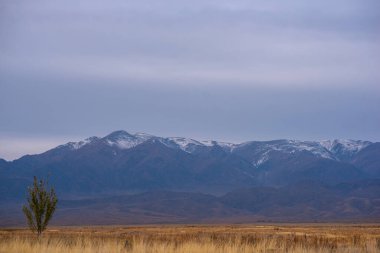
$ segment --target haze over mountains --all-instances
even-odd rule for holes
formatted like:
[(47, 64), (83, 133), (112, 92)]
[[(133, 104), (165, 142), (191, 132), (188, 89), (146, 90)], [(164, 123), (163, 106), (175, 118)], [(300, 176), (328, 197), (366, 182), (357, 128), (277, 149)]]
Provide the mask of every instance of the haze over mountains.
[(252, 141), (236, 144), (214, 141), (201, 141), (178, 137), (165, 138), (142, 133), (131, 134), (124, 131), (116, 131), (102, 138), (94, 137), (78, 142), (71, 142), (37, 155), (27, 155), (13, 161), (0, 160), (0, 190), (1, 198), (0, 225), (13, 225), (23, 223), (19, 205), (24, 198), (27, 186), (31, 184), (34, 175), (41, 177), (50, 177), (50, 183), (54, 185), (61, 200), (55, 223), (60, 224), (110, 224), (166, 222), (217, 222), (225, 220), (243, 222), (262, 220), (280, 220), (284, 221), (299, 220), (378, 220), (380, 216), (380, 143), (356, 140), (300, 141), (290, 140)]

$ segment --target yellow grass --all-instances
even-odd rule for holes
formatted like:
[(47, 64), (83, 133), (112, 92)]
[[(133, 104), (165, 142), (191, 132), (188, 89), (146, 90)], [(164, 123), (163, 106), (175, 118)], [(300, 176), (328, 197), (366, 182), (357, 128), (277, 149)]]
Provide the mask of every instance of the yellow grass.
[(26, 230), (0, 230), (0, 253), (128, 253), (237, 253), (260, 252), (300, 252), (320, 253), (324, 252), (349, 253), (364, 252), (371, 253), (380, 252), (380, 226), (376, 225), (267, 225), (263, 226), (245, 225), (201, 226), (179, 225), (177, 226), (152, 226), (130, 227), (98, 227), (76, 228), (56, 228), (48, 230), (42, 238), (38, 239), (32, 234)]

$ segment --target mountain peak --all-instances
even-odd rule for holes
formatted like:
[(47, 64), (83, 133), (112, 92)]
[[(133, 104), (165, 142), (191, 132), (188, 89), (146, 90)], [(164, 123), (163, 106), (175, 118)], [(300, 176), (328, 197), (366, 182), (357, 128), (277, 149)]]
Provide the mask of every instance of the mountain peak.
[(122, 138), (130, 138), (134, 137), (134, 136), (127, 132), (123, 130), (119, 130), (115, 131), (109, 134), (102, 139), (115, 140)]
[(154, 136), (145, 133), (141, 133), (131, 134), (123, 130), (117, 130), (119, 131), (115, 131), (108, 135), (103, 138), (102, 138), (105, 142), (107, 144), (110, 146), (115, 146), (121, 149), (128, 149), (136, 146), (152, 138)]

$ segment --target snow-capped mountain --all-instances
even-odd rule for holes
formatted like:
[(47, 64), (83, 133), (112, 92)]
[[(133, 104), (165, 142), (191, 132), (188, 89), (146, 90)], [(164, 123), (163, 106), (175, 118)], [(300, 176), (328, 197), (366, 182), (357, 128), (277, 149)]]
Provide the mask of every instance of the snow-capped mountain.
[(352, 157), (363, 149), (372, 143), (368, 141), (352, 140), (337, 140), (315, 141), (282, 140), (276, 140), (274, 141), (263, 141), (259, 142), (255, 141), (234, 145), (232, 151), (246, 149), (250, 147), (250, 162), (257, 167), (263, 164), (271, 158), (269, 157), (277, 152), (292, 155), (294, 155), (300, 152), (307, 152), (321, 158), (329, 159), (339, 161), (346, 161), (352, 158)]
[(334, 140), (327, 140), (321, 141), (318, 143), (322, 146), (332, 154), (333, 154), (336, 159), (342, 160), (346, 160), (350, 158), (357, 153), (371, 144), (372, 143), (368, 141), (354, 140), (347, 140), (343, 139), (343, 140), (336, 139)]
[(216, 145), (226, 149), (226, 150), (230, 151), (232, 147), (236, 146), (236, 144), (229, 143), (225, 142), (209, 141), (198, 141), (190, 138), (178, 137), (160, 137), (145, 133), (134, 133), (136, 134), (129, 133), (123, 130), (118, 130), (102, 138), (96, 137), (91, 137), (81, 141), (75, 142), (70, 142), (64, 145), (58, 147), (67, 147), (73, 150), (77, 150), (88, 145), (91, 145), (95, 143), (100, 142), (107, 144), (108, 146), (115, 147), (121, 149), (130, 149), (151, 139), (155, 139), (168, 147), (176, 149), (180, 149), (188, 153), (194, 153), (198, 148), (207, 147), (211, 147)]
[(63, 149), (67, 148), (71, 150), (77, 150), (85, 146), (94, 142), (98, 141), (100, 138), (93, 136), (95, 137), (90, 137), (84, 140), (77, 142), (70, 142), (66, 144), (58, 146), (57, 149), (63, 148)]
[(338, 140), (328, 141), (302, 141), (290, 140), (254, 141), (237, 144), (214, 141), (202, 141), (181, 137), (160, 137), (143, 133), (129, 133), (125, 131), (116, 131), (104, 137), (93, 137), (77, 142), (71, 142), (37, 155), (27, 155), (11, 162), (0, 162), (0, 185), (9, 185), (2, 189), (11, 194), (19, 192), (15, 189), (7, 191), (7, 187), (25, 187), (28, 182), (23, 180), (38, 175), (51, 175), (58, 189), (63, 192), (81, 191), (85, 194), (100, 191), (144, 191), (154, 189), (172, 189), (214, 192), (225, 192), (232, 189), (261, 185), (278, 187), (304, 180), (315, 180), (330, 184), (350, 181), (355, 179), (380, 177), (380, 143)]
[(189, 138), (181, 137), (158, 137), (150, 134), (142, 133), (138, 133), (132, 134), (122, 130), (118, 130), (102, 138), (96, 137), (91, 137), (79, 142), (70, 142), (62, 146), (68, 147), (73, 150), (77, 150), (85, 146), (100, 142), (119, 149), (129, 149), (137, 146), (151, 139), (155, 139), (170, 148), (183, 150), (188, 153), (193, 153), (202, 148), (215, 146), (219, 146), (227, 152), (233, 152), (249, 146), (254, 146), (255, 148), (253, 152), (251, 161), (255, 166), (259, 166), (269, 159), (271, 154), (276, 151), (288, 154), (294, 154), (300, 152), (309, 152), (314, 155), (319, 157), (338, 161), (340, 160), (344, 161), (350, 158), (364, 148), (372, 143), (368, 141), (354, 140), (338, 140), (310, 141), (288, 140), (264, 141), (256, 141), (246, 142), (239, 144), (209, 140), (210, 141), (200, 141)]
[[(238, 191), (222, 200), (221, 204), (230, 203), (235, 209), (238, 199), (257, 214), (257, 207), (262, 206), (262, 202), (255, 207), (256, 202), (268, 200), (271, 208), (262, 212), (266, 213), (271, 210), (277, 215), (280, 205), (294, 206), (294, 201), (301, 201), (299, 210), (304, 210), (306, 206), (312, 205), (312, 209), (324, 203), (331, 203), (325, 210), (335, 210), (337, 200), (330, 200), (331, 194), (336, 194), (338, 201), (344, 192), (357, 189), (357, 199), (353, 202), (352, 195), (348, 195), (348, 202), (340, 206), (345, 208), (347, 203), (352, 203), (350, 210), (357, 210), (358, 204), (365, 210), (378, 210), (378, 179), (380, 179), (380, 143), (346, 140), (318, 141), (278, 140), (268, 141), (253, 141), (237, 144), (214, 141), (202, 141), (180, 137), (160, 137), (143, 133), (130, 133), (123, 131), (116, 131), (104, 137), (93, 137), (77, 142), (71, 142), (37, 155), (27, 155), (13, 161), (0, 160), (0, 204), (15, 200), (25, 200), (25, 190), (30, 185), (35, 175), (42, 178), (49, 177), (49, 182), (53, 185), (61, 198), (90, 198), (102, 196), (112, 196), (116, 203), (127, 203), (128, 208), (108, 208), (111, 210), (133, 210), (133, 218), (136, 213), (135, 206), (131, 209), (131, 201), (137, 201), (145, 207), (149, 200), (154, 202), (153, 206), (159, 208), (176, 209), (166, 195), (168, 191), (184, 192), (192, 192), (201, 205), (196, 208), (184, 208), (194, 210), (202, 210), (209, 200), (200, 199), (198, 193), (221, 195), (233, 191)], [(171, 200), (180, 201), (181, 206), (186, 200), (191, 207), (195, 202), (186, 195), (181, 200), (174, 193)], [(119, 201), (120, 194), (127, 194), (129, 201)], [(111, 200), (107, 197), (100, 201), (102, 207)], [(129, 194), (148, 192), (140, 198)], [(157, 199), (161, 197), (162, 206), (157, 206)], [(324, 210), (319, 216), (327, 215)], [(84, 201), (86, 206), (93, 206)], [(373, 203), (368, 209), (368, 203)], [(99, 207), (93, 207), (95, 212)], [(72, 206), (68, 203), (70, 211)]]
[(57, 148), (67, 148), (71, 150), (77, 150), (87, 146), (92, 145), (99, 143), (105, 144), (111, 147), (115, 147), (119, 149), (129, 149), (134, 147), (154, 137), (154, 136), (148, 134), (142, 133), (131, 134), (122, 130), (112, 132), (112, 133), (102, 138), (97, 137), (95, 136), (87, 138), (87, 139), (76, 142), (70, 142), (66, 144), (58, 146)]

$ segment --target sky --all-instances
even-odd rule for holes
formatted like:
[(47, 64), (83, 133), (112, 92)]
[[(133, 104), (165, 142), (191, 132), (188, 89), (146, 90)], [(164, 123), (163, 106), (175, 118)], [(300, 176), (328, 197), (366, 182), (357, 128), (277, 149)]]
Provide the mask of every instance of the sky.
[(0, 0), (0, 158), (12, 160), (26, 154), (39, 153), (69, 141), (77, 141), (92, 136), (103, 136), (113, 131), (123, 129), (129, 132), (144, 132), (160, 136), (180, 136), (203, 140), (212, 139), (237, 143), (250, 140), (294, 139), (303, 140), (317, 140), (341, 138), (380, 141), (380, 0), (347, 0), (321, 1), (287, 0), (278, 1), (236, 0), (167, 0), (106, 0)]

